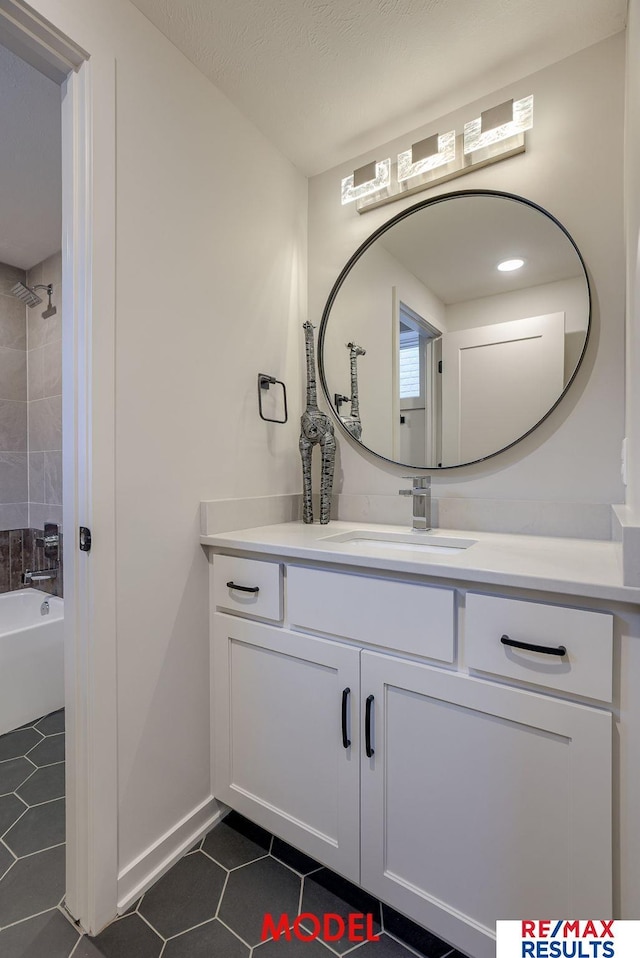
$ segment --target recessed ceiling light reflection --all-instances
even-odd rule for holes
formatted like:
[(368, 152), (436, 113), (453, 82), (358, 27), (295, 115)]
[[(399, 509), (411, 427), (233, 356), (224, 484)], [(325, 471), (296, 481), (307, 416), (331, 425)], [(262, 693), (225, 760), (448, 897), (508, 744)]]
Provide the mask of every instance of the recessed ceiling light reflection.
[(497, 265), (497, 270), (504, 272), (508, 272), (516, 270), (521, 268), (524, 264), (524, 260), (520, 258), (515, 258), (513, 259), (505, 260)]

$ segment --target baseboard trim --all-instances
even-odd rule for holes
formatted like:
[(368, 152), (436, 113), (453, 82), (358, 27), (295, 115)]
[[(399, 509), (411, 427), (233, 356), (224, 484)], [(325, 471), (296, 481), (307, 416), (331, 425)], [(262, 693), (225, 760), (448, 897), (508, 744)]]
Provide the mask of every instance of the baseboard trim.
[(122, 870), (118, 876), (117, 899), (117, 910), (120, 915), (171, 867), (194, 844), (207, 833), (214, 824), (226, 814), (227, 809), (211, 796), (197, 806)]

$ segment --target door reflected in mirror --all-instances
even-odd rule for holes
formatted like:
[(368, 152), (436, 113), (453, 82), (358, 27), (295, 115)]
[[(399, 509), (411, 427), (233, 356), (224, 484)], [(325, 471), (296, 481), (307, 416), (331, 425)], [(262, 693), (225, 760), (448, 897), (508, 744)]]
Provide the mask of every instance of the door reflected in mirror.
[[(451, 194), (423, 202), (391, 219), (363, 244), (340, 274), (325, 308), (320, 329), (320, 372), (325, 393), (342, 427), (377, 456), (416, 468), (448, 468), (484, 459), (516, 443), (548, 415), (573, 379), (586, 349), (590, 318), (589, 286), (581, 256), (567, 231), (548, 213), (528, 201), (505, 194), (481, 191)], [(352, 355), (355, 343), (362, 352)]]

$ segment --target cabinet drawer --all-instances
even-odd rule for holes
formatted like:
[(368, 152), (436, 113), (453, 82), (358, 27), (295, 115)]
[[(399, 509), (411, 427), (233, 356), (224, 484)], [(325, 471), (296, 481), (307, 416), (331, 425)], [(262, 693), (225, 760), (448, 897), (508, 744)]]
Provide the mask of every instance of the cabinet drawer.
[[(470, 593), (467, 597), (465, 623), (465, 660), (468, 667), (608, 702), (612, 699), (612, 658), (613, 618), (611, 614), (573, 609), (514, 599)], [(560, 655), (511, 647), (502, 643), (502, 637), (551, 649), (566, 648), (566, 654)]]
[(454, 590), (392, 580), (377, 579), (355, 574), (341, 573), (290, 566), (287, 572), (287, 602), (289, 623), (293, 626), (432, 658), (447, 662), (454, 661), (454, 620), (455, 613)]
[(212, 573), (214, 604), (219, 609), (243, 615), (278, 621), (282, 621), (282, 601), (281, 568), (279, 563), (233, 557), (217, 554), (214, 558)]

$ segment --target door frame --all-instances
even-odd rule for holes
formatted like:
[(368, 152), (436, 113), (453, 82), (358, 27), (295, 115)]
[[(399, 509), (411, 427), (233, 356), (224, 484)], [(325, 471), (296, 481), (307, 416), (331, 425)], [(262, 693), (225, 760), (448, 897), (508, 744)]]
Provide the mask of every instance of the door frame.
[[(62, 176), (63, 475), (63, 532), (65, 548), (65, 662), (67, 815), (66, 820), (66, 908), (87, 933), (95, 934), (117, 914), (118, 835), (115, 520), (115, 375), (116, 191), (115, 58), (100, 54), (92, 55), (21, 0), (0, 0), (0, 42), (61, 86)], [(95, 542), (91, 552), (80, 552), (77, 543), (79, 525), (90, 527)]]

